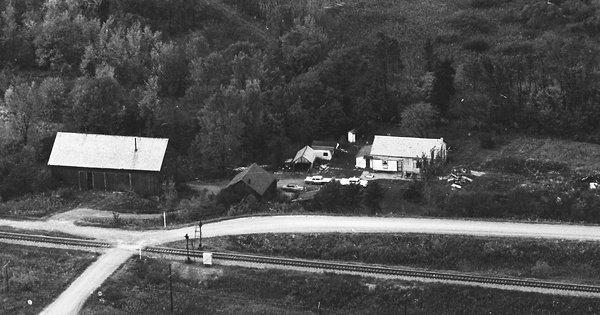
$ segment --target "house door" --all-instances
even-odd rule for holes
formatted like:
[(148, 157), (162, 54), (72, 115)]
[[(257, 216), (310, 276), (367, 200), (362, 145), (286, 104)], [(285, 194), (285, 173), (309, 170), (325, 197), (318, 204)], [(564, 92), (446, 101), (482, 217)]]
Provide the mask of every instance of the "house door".
[(371, 159), (369, 158), (365, 158), (366, 166), (365, 168), (367, 169), (371, 168)]
[(397, 171), (403, 173), (404, 175), (403, 164), (403, 160), (398, 160), (397, 163)]

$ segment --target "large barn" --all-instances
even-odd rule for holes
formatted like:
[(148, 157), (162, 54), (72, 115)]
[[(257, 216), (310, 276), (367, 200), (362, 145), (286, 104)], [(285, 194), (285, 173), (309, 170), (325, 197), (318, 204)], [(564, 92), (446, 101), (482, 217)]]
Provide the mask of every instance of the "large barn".
[(175, 177), (176, 173), (174, 151), (170, 148), (168, 139), (160, 138), (155, 138), (59, 132), (56, 137), (48, 163), (51, 167), (54, 175), (68, 185), (84, 190), (131, 191), (144, 196), (153, 196), (160, 195), (160, 188), (163, 181)]

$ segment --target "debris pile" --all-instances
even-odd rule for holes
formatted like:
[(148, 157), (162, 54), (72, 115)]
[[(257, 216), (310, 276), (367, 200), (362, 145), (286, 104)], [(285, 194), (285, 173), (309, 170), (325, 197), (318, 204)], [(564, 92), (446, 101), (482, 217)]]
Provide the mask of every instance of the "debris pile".
[[(465, 185), (470, 184), (474, 180), (470, 177), (472, 173), (470, 169), (463, 167), (454, 167), (449, 175), (444, 177), (441, 177), (440, 180), (446, 180), (450, 185), (451, 189), (462, 189)], [(477, 174), (472, 174), (475, 176), (481, 176), (479, 173)]]

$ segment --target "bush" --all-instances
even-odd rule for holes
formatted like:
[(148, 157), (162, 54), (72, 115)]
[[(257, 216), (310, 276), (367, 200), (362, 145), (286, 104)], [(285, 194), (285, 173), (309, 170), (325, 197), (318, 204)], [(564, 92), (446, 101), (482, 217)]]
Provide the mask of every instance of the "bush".
[(469, 1), (469, 5), (473, 8), (479, 9), (486, 8), (491, 8), (499, 6), (504, 3), (510, 1), (508, 0), (471, 0)]
[(413, 180), (408, 186), (406, 190), (403, 193), (403, 198), (408, 201), (414, 203), (422, 203), (423, 201), (423, 196), (422, 192), (424, 187), (424, 182), (415, 180)]
[(479, 139), (480, 147), (480, 148), (485, 149), (495, 149), (497, 145), (497, 143), (495, 139), (492, 135), (486, 133), (486, 134), (481, 135)]
[(471, 12), (466, 11), (462, 11), (457, 14), (451, 18), (448, 22), (451, 27), (459, 31), (464, 34), (490, 33), (496, 30), (496, 26), (488, 19), (484, 17)]
[(541, 173), (558, 172), (568, 172), (569, 168), (567, 164), (562, 162), (545, 161), (512, 157), (503, 157), (501, 158), (489, 161), (483, 166), (490, 168), (494, 168), (506, 173), (511, 173), (525, 176), (536, 175)]
[(246, 214), (257, 213), (266, 210), (264, 204), (260, 203), (258, 199), (253, 195), (249, 194), (242, 201), (235, 205), (230, 206), (230, 208), (228, 212), (228, 216), (233, 216)]
[(490, 47), (489, 43), (486, 40), (482, 39), (472, 39), (463, 43), (463, 49), (468, 50), (475, 52), (482, 52), (487, 51)]
[(243, 198), (244, 197), (240, 195), (233, 191), (233, 189), (229, 187), (226, 188), (222, 189), (221, 189), (219, 193), (217, 194), (216, 199), (217, 204), (222, 205), (227, 208), (228, 208), (232, 205), (240, 202)]
[(551, 275), (552, 271), (552, 269), (546, 261), (542, 260), (538, 260), (535, 265), (530, 270), (532, 275), (537, 278), (546, 278)]

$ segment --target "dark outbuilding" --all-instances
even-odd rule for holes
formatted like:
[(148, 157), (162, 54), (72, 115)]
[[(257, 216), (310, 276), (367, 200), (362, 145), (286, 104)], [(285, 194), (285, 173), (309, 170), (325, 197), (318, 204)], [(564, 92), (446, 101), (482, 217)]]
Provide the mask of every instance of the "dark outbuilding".
[(169, 144), (168, 138), (154, 138), (59, 132), (56, 137), (48, 163), (55, 175), (66, 184), (86, 190), (131, 191), (144, 196), (159, 196), (161, 184), (168, 179), (174, 178), (176, 174), (175, 155)]
[(265, 198), (272, 196), (276, 193), (276, 185), (277, 181), (275, 177), (255, 163), (253, 164), (235, 176), (228, 185), (227, 188), (232, 190), (239, 195), (245, 195), (252, 194), (259, 198)]

